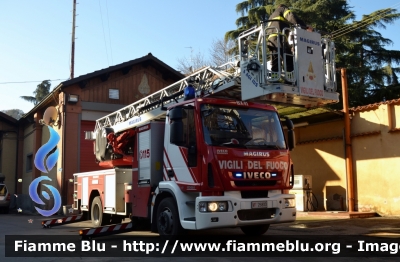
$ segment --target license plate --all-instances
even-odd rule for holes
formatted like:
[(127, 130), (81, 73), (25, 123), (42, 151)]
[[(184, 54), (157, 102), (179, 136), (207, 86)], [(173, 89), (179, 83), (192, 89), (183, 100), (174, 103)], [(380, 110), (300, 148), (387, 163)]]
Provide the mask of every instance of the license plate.
[(251, 202), (251, 207), (254, 208), (268, 208), (268, 201), (261, 201), (257, 202)]

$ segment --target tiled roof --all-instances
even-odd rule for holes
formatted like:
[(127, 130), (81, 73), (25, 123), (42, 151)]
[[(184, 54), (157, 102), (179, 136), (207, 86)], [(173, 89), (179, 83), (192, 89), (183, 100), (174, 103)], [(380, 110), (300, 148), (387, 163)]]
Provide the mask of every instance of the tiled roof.
[(170, 75), (178, 79), (184, 78), (184, 75), (169, 66), (154, 56), (150, 52), (148, 55), (116, 65), (103, 69), (99, 70), (77, 77), (63, 82), (63, 87), (69, 86), (91, 78), (99, 76), (119, 70), (126, 68), (128, 68), (133, 65), (141, 63), (145, 63), (147, 62), (151, 64), (159, 67), (162, 73)]
[[(314, 143), (331, 141), (338, 140), (343, 140), (343, 136), (337, 136), (333, 137), (329, 137), (316, 139), (303, 141), (297, 143), (297, 145), (300, 145)], [(378, 135), (382, 132), (380, 131), (370, 131), (372, 132), (367, 132), (352, 134), (351, 136), (352, 138), (359, 137), (375, 135)]]
[(0, 111), (0, 118), (5, 120), (13, 124), (15, 124), (19, 121), (18, 120)]
[(366, 105), (362, 106), (354, 107), (349, 109), (350, 111), (355, 112), (361, 112), (375, 109), (379, 107), (380, 105), (391, 104), (395, 104), (400, 103), (400, 98), (398, 99), (396, 99), (385, 101), (380, 102)]
[(184, 78), (184, 75), (169, 66), (154, 56), (149, 52), (148, 55), (116, 65), (103, 69), (92, 72), (78, 77), (62, 82), (50, 92), (50, 94), (43, 99), (43, 100), (21, 118), (24, 118), (34, 112), (45, 102), (52, 97), (54, 93), (63, 88), (74, 84), (83, 82), (86, 80), (119, 70), (127, 69), (131, 66), (141, 63), (148, 63), (154, 66), (158, 66), (158, 70), (167, 75), (171, 75), (175, 78), (180, 80), (180, 79)]

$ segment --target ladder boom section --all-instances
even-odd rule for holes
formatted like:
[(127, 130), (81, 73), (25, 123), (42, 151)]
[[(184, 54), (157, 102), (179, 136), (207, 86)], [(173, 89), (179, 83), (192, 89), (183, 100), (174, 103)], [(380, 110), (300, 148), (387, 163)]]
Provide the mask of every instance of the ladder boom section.
[[(212, 88), (215, 81), (219, 79), (231, 79), (235, 75), (219, 67), (215, 68), (208, 66), (188, 76), (183, 79), (164, 88), (123, 108), (101, 118), (97, 120), (94, 132), (95, 133), (105, 127), (112, 127), (116, 133), (126, 130), (146, 121), (157, 119), (165, 114), (165, 106), (171, 103), (182, 101), (184, 96), (183, 91), (186, 86), (191, 85), (195, 88), (196, 91), (209, 92)], [(229, 66), (234, 63), (229, 63), (223, 67)]]

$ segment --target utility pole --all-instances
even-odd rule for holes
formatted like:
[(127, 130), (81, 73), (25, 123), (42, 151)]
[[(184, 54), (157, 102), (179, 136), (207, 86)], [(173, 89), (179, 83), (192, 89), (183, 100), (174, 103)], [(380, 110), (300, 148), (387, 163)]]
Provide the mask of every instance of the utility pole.
[(351, 128), (349, 106), (348, 98), (348, 94), (347, 77), (346, 68), (341, 68), (342, 88), (343, 110), (344, 111), (345, 137), (345, 153), (346, 173), (347, 185), (348, 207), (348, 212), (355, 212), (355, 199), (354, 188), (353, 165), (352, 149), (351, 136)]
[(70, 75), (70, 79), (73, 79), (74, 77), (74, 64), (75, 46), (75, 27), (76, 9), (76, 0), (73, 0), (73, 16), (72, 31), (72, 35), (71, 52), (71, 64)]
[(193, 68), (193, 51), (192, 47), (184, 47), (186, 48), (190, 48), (191, 50), (191, 65), (190, 69), (192, 70), (190, 70), (191, 72), (192, 73), (194, 69)]

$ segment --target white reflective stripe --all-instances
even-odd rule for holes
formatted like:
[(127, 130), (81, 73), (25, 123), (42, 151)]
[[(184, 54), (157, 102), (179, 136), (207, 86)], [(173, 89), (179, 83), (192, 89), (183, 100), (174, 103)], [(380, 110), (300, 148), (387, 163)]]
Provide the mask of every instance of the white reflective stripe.
[(98, 233), (102, 233), (107, 231), (109, 227), (106, 227), (102, 228), (102, 230)]
[(119, 225), (117, 225), (114, 229), (114, 231), (119, 230), (121, 227), (120, 223)]
[(90, 229), (86, 235), (89, 235), (93, 234), (96, 229)]
[[(178, 146), (177, 146), (170, 144), (167, 151), (169, 159), (173, 168), (178, 181), (181, 182), (194, 182), (192, 175), (191, 175), (186, 163)], [(165, 154), (164, 155), (164, 161), (166, 161)], [(167, 169), (169, 166), (169, 164), (168, 166), (167, 164)], [(168, 164), (168, 162), (164, 162), (166, 163)]]
[(126, 228), (127, 229), (132, 228), (132, 223), (129, 223)]
[(69, 221), (74, 217), (68, 217), (65, 221), (65, 222)]

